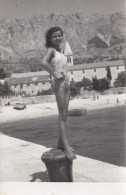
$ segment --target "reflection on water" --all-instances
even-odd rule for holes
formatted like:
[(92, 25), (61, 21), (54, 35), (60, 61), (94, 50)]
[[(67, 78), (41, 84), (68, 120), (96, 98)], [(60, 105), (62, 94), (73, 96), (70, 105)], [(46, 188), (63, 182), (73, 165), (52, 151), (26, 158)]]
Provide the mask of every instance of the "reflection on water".
[[(124, 153), (125, 155), (125, 110), (124, 106), (118, 106), (118, 107), (103, 109), (88, 111), (86, 116), (80, 116), (68, 117), (67, 126), (67, 131), (68, 139), (70, 143), (75, 150), (77, 154), (87, 157), (95, 159), (114, 164), (120, 166), (125, 166), (125, 158)], [(58, 135), (58, 116), (50, 116), (46, 117), (13, 122), (10, 122), (5, 124), (1, 124), (1, 128), (3, 133), (17, 138), (32, 142), (43, 145), (49, 147), (56, 147), (57, 143)]]

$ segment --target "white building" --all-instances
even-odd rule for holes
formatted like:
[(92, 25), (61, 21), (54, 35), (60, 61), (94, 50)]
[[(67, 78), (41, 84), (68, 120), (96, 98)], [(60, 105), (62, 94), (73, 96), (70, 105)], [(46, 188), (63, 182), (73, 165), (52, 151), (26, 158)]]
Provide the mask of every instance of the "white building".
[[(112, 78), (111, 83), (112, 87), (115, 80), (120, 72), (125, 71), (125, 68), (123, 60), (118, 60), (120, 61), (110, 61), (95, 63), (84, 64), (78, 65), (68, 66), (70, 81), (74, 80), (75, 82), (80, 81), (84, 78), (84, 77), (90, 79), (91, 81), (93, 77), (97, 77), (99, 79), (106, 77), (107, 71), (106, 72), (108, 65), (110, 68)], [(51, 81), (49, 73), (45, 71), (41, 71), (37, 72), (24, 73), (16, 74), (12, 74), (11, 78), (8, 81), (10, 85), (12, 90), (16, 93), (22, 93), (24, 92), (25, 94), (36, 95), (44, 90), (49, 90), (47, 89), (51, 88)]]
[[(111, 75), (112, 77), (111, 84), (112, 87), (115, 80), (120, 72), (125, 71), (125, 67), (124, 62), (123, 60), (113, 61), (107, 61), (95, 63), (82, 64), (78, 65), (73, 65), (73, 54), (69, 45), (68, 42), (67, 42), (65, 46), (64, 53), (67, 57), (68, 65), (68, 69), (69, 73), (70, 81), (74, 81), (73, 80), (76, 82), (81, 81), (84, 77), (90, 79), (91, 81), (93, 77), (97, 77), (97, 79), (105, 78), (107, 73), (107, 67), (110, 67)], [(12, 89), (15, 93), (24, 93), (32, 95), (36, 95), (44, 90), (49, 90), (47, 89), (51, 88), (51, 83), (50, 74), (46, 71), (41, 71), (37, 72), (33, 72), (16, 74), (12, 74), (11, 78), (8, 81)]]
[(38, 93), (43, 91), (44, 90), (48, 90), (51, 86), (51, 82), (50, 75), (45, 71), (42, 71), (38, 72), (31, 72), (27, 73), (13, 74), (12, 75), (10, 79), (8, 79), (8, 82), (11, 87), (11, 88), (15, 93), (16, 94), (20, 93), (21, 94), (33, 95), (37, 95)]
[(97, 79), (100, 79), (106, 77), (107, 71), (107, 67), (110, 67), (111, 74), (112, 78), (111, 83), (112, 87), (115, 80), (120, 72), (125, 71), (125, 68), (123, 60), (119, 60), (117, 61), (110, 61), (94, 63), (83, 64), (70, 66), (68, 67), (69, 71), (69, 74), (70, 80), (73, 80), (77, 82), (77, 81), (81, 81), (83, 78), (84, 77), (90, 79), (91, 81), (93, 77), (97, 77)]
[(64, 50), (64, 54), (67, 58), (67, 61), (69, 66), (73, 66), (73, 53), (68, 42), (66, 42)]

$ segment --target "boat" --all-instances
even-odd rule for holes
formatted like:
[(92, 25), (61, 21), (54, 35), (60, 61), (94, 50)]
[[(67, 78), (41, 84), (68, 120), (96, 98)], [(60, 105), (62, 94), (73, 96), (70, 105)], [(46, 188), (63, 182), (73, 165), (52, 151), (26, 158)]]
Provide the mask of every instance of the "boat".
[(68, 111), (68, 116), (81, 116), (86, 115), (86, 109), (72, 109)]

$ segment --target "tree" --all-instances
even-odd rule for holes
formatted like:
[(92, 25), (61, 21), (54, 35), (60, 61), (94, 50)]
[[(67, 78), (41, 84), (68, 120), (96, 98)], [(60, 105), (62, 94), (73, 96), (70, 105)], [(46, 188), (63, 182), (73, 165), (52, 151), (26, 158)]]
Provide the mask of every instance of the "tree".
[(76, 82), (77, 87), (79, 88), (83, 87), (85, 89), (90, 89), (92, 86), (92, 81), (90, 79), (83, 77), (82, 81)]
[(92, 86), (93, 90), (99, 91), (103, 91), (107, 89), (109, 89), (109, 81), (105, 78), (98, 79), (95, 77), (96, 78), (92, 78), (92, 82), (93, 82)]
[(106, 76), (109, 83), (110, 84), (112, 79), (110, 67), (108, 65), (107, 67), (107, 72)]
[(89, 79), (84, 77), (82, 81), (84, 89), (89, 89), (89, 91), (92, 87), (92, 81)]
[(98, 91), (99, 89), (99, 82), (97, 78), (98, 77), (94, 77), (93, 79), (92, 77), (92, 89)]
[(125, 78), (126, 76), (125, 71), (121, 71), (123, 72), (118, 73), (117, 79), (115, 80), (114, 85), (116, 87), (124, 87), (126, 82)]
[(79, 87), (75, 81), (71, 81), (70, 84), (70, 94), (73, 98), (74, 97), (80, 94), (80, 85)]
[(4, 84), (1, 84), (0, 82), (0, 96), (6, 96), (14, 94), (13, 93), (11, 89), (10, 88), (10, 87), (6, 81)]
[(103, 91), (109, 89), (109, 81), (105, 78), (101, 78), (103, 79), (99, 79), (99, 91)]
[(5, 72), (3, 68), (4, 67), (0, 68), (0, 79), (4, 79), (6, 76)]

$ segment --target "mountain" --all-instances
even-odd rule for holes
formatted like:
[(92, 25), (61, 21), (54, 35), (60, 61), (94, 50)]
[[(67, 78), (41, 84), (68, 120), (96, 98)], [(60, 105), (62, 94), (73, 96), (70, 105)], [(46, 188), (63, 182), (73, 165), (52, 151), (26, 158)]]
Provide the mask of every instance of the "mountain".
[(122, 54), (125, 43), (126, 38), (125, 33), (125, 12), (120, 12), (106, 16), (106, 15), (95, 14), (89, 15), (82, 13), (77, 13), (65, 15), (61, 14), (56, 14), (52, 13), (49, 15), (37, 15), (27, 18), (17, 18), (14, 20), (3, 18), (0, 22), (0, 54), (1, 52), (0, 66), (3, 66), (6, 70), (10, 70), (12, 72), (25, 72), (38, 70), (42, 69), (37, 59), (39, 56), (40, 58), (39, 52), (43, 58), (46, 49), (45, 46), (45, 34), (48, 29), (53, 26), (58, 25), (63, 29), (64, 33), (64, 38), (63, 47), (67, 39), (72, 49), (74, 56), (74, 64), (82, 63), (87, 62), (92, 62), (92, 60), (99, 61), (97, 60), (109, 59), (113, 56), (117, 56)]

